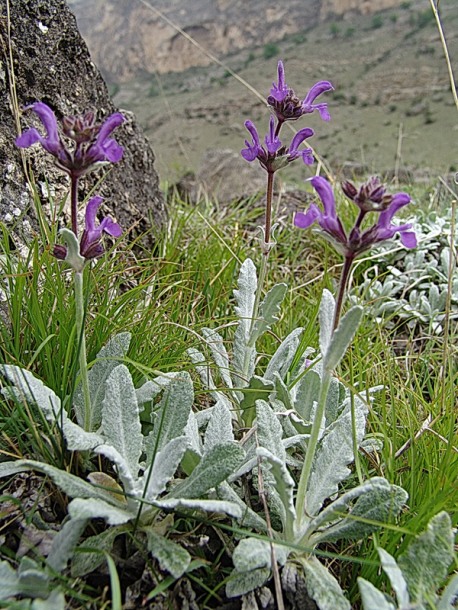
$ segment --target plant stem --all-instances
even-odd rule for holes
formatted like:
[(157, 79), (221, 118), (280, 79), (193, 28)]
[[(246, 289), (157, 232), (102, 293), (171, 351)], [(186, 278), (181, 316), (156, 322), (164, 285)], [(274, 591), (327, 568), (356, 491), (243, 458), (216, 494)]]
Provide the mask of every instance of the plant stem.
[(84, 311), (83, 272), (74, 272), (75, 302), (75, 309), (76, 327), (79, 344), (78, 352), (79, 366), (82, 386), (84, 401), (84, 429), (90, 432), (91, 422), (91, 403), (88, 378), (86, 346), (85, 338), (84, 319), (85, 318)]
[(77, 216), (78, 206), (78, 186), (79, 178), (77, 175), (71, 174), (71, 224), (72, 230), (76, 237), (78, 236), (78, 220)]
[(317, 408), (313, 422), (310, 437), (307, 445), (307, 449), (298, 487), (296, 499), (296, 510), (298, 529), (300, 532), (300, 526), (306, 510), (306, 494), (311, 473), (314, 458), (318, 442), (319, 434), (321, 428), (324, 415), (327, 397), (331, 381), (331, 371), (326, 368), (326, 363), (323, 361), (323, 369)]
[(334, 316), (333, 327), (334, 330), (338, 327), (340, 319), (343, 304), (348, 283), (351, 268), (354, 260), (354, 254), (350, 254), (345, 257), (340, 280), (339, 287), (336, 304)]

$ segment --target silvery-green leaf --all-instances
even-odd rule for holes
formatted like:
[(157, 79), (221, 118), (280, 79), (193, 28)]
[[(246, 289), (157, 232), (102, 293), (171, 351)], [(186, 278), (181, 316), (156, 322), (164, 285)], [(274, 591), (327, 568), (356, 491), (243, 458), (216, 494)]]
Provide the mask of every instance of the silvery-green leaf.
[(165, 510), (185, 509), (192, 510), (200, 510), (208, 512), (225, 514), (238, 520), (242, 517), (242, 511), (239, 505), (233, 502), (221, 500), (205, 499), (170, 498), (155, 501), (154, 505)]
[(74, 232), (66, 228), (62, 228), (59, 232), (67, 248), (65, 259), (65, 262), (69, 264), (75, 272), (81, 274), (83, 271), (85, 263), (85, 258), (80, 253), (80, 244)]
[(199, 462), (203, 451), (202, 442), (200, 437), (197, 419), (195, 414), (191, 409), (189, 416), (188, 421), (184, 430), (184, 434), (188, 440), (188, 448), (182, 460), (182, 467), (185, 473), (189, 476)]
[(2, 587), (0, 591), (0, 600), (4, 601), (9, 598), (20, 594), (21, 592), (19, 585), (19, 580), (17, 576), (16, 571), (11, 567), (7, 561), (0, 561), (0, 582), (2, 583)]
[(182, 372), (180, 376), (170, 380), (170, 382), (165, 389), (161, 400), (156, 410), (157, 417), (156, 417), (153, 430), (145, 441), (145, 450), (147, 454), (147, 462), (153, 460), (155, 452), (159, 451), (172, 439), (183, 435), (186, 425), (187, 425), (194, 398), (194, 394), (192, 381), (188, 373)]
[(110, 552), (113, 546), (115, 538), (126, 531), (126, 526), (113, 526), (98, 534), (85, 539), (81, 546), (87, 549), (94, 549), (94, 552), (78, 551), (73, 555), (71, 566), (71, 574), (73, 578), (81, 577), (94, 571), (105, 562), (105, 557), (103, 551)]
[(75, 520), (104, 519), (110, 525), (120, 525), (126, 523), (135, 517), (135, 513), (131, 512), (126, 509), (120, 508), (99, 499), (89, 498), (85, 499), (81, 498), (76, 498), (70, 502), (68, 509), (69, 515)]
[(112, 370), (106, 381), (106, 392), (102, 404), (102, 428), (106, 443), (112, 445), (123, 457), (133, 478), (137, 478), (142, 447), (143, 438), (136, 395), (131, 375), (126, 366), (121, 364)]
[(54, 589), (49, 595), (48, 599), (34, 599), (32, 603), (31, 610), (65, 610), (65, 597), (63, 593), (58, 589)]
[(281, 516), (284, 515), (283, 528), (286, 535), (292, 534), (294, 521), (296, 516), (294, 504), (294, 481), (289, 473), (285, 463), (263, 447), (259, 447), (257, 451), (258, 456), (269, 463), (270, 467), (270, 472), (275, 481), (275, 489), (284, 508)]
[(199, 375), (204, 386), (210, 390), (215, 390), (216, 386), (211, 373), (210, 367), (205, 357), (201, 352), (194, 348), (189, 348), (187, 352), (193, 363), (195, 368)]
[(311, 422), (312, 418), (312, 413), (315, 407), (319, 393), (321, 382), (320, 374), (313, 369), (309, 369), (298, 383), (294, 403), (294, 407), (297, 412), (304, 421), (305, 422)]
[(145, 492), (145, 499), (149, 501), (155, 499), (166, 489), (167, 483), (171, 480), (177, 469), (181, 461), (188, 446), (188, 440), (186, 436), (182, 436), (171, 440), (162, 450), (157, 453), (153, 463), (143, 476), (140, 485), (147, 485)]
[[(122, 484), (123, 485), (125, 494), (135, 495), (139, 495), (140, 491), (138, 488), (138, 473), (132, 474), (127, 461), (116, 448), (111, 445), (103, 444), (94, 448), (94, 453), (105, 456), (107, 458), (116, 465), (117, 473)], [(116, 497), (110, 492), (112, 503), (120, 504), (116, 501)], [(128, 497), (128, 503), (130, 500)]]
[(338, 582), (323, 564), (322, 565), (316, 557), (312, 556), (305, 561), (300, 563), (303, 567), (306, 584), (308, 593), (315, 602), (320, 610), (351, 610), (350, 604), (346, 598)]
[(219, 499), (231, 502), (232, 504), (236, 504), (240, 509), (241, 516), (239, 525), (241, 527), (253, 529), (259, 532), (263, 532), (267, 530), (267, 526), (265, 520), (260, 516), (243, 501), (232, 487), (227, 482), (223, 482), (217, 489), (217, 494)]
[[(267, 380), (254, 374), (249, 381), (248, 385), (241, 390), (240, 392), (243, 397), (240, 403), (240, 409), (244, 411), (244, 418), (248, 425), (254, 420), (255, 414), (255, 404), (257, 400), (262, 399), (267, 400), (269, 395), (274, 390), (274, 385), (272, 381)], [(249, 408), (251, 411), (247, 412)]]
[(56, 485), (70, 497), (87, 498), (96, 498), (108, 501), (113, 501), (113, 497), (107, 492), (102, 489), (88, 483), (79, 477), (46, 463), (32, 460), (16, 460), (18, 461), (0, 463), (0, 478), (27, 471), (34, 470), (44, 473), (51, 478)]
[(333, 334), (324, 357), (324, 365), (329, 370), (334, 370), (337, 366), (344, 355), (354, 336), (359, 326), (363, 311), (362, 307), (354, 306), (349, 310), (341, 320), (338, 327)]
[(333, 295), (326, 289), (324, 289), (322, 295), (319, 312), (320, 333), (319, 338), (320, 351), (323, 357), (324, 358), (327, 353), (333, 333), (333, 326), (335, 307), (335, 301)]
[[(248, 572), (260, 568), (271, 568), (272, 563), (271, 548), (271, 543), (267, 540), (263, 540), (255, 538), (244, 538), (239, 542), (232, 555), (232, 559), (234, 567), (240, 573)], [(288, 555), (288, 549), (283, 545), (273, 544), (276, 560), (279, 565), (285, 565)]]
[[(314, 544), (324, 541), (335, 541), (341, 539), (360, 539), (377, 528), (377, 523), (383, 524), (398, 514), (407, 501), (408, 495), (402, 488), (391, 484), (385, 479), (381, 477), (374, 477), (344, 493), (325, 508), (310, 522), (309, 531), (320, 531), (313, 538)], [(332, 524), (324, 529), (326, 523)], [(349, 514), (348, 519), (345, 514)]]
[[(52, 547), (47, 559), (47, 563), (51, 569), (57, 572), (63, 571), (66, 567), (68, 562), (72, 557), (81, 535), (86, 527), (87, 522), (87, 518), (73, 518), (66, 521), (55, 537), (53, 542)], [(82, 502), (91, 502), (94, 500), (82, 500)], [(101, 500), (96, 500), (97, 504)]]
[[(102, 417), (102, 402), (104, 398), (106, 390), (106, 381), (113, 370), (118, 366), (120, 361), (124, 359), (128, 351), (131, 339), (131, 334), (127, 332), (122, 332), (111, 338), (105, 346), (101, 349), (97, 355), (96, 361), (88, 373), (89, 390), (91, 399), (91, 410), (90, 431), (97, 430), (101, 423)], [(84, 425), (84, 398), (81, 383), (77, 387), (73, 397), (75, 411), (78, 423), (82, 426)]]
[(249, 346), (254, 347), (258, 339), (279, 319), (280, 307), (283, 300), (286, 294), (287, 289), (287, 285), (283, 283), (280, 283), (273, 286), (267, 293), (260, 305), (258, 315), (248, 341)]
[(233, 388), (230, 372), (229, 357), (221, 335), (215, 331), (208, 328), (202, 328), (201, 332), (206, 342), (206, 344), (209, 348), (220, 373), (222, 379), (227, 388)]
[(232, 415), (228, 408), (222, 401), (218, 401), (214, 406), (206, 430), (204, 440), (204, 453), (206, 453), (218, 444), (230, 442), (234, 441), (234, 435), (232, 429)]
[(360, 577), (357, 579), (364, 610), (396, 610), (395, 606), (387, 599), (385, 595), (369, 582)]
[(262, 586), (270, 577), (270, 568), (261, 568), (249, 572), (241, 573), (234, 570), (231, 575), (229, 580), (226, 585), (226, 594), (229, 598), (241, 596)]
[(191, 557), (188, 552), (179, 545), (172, 541), (160, 535), (151, 528), (143, 528), (147, 536), (147, 544), (148, 550), (158, 561), (162, 569), (168, 571), (176, 578), (180, 578), (186, 571), (191, 561)]
[(51, 389), (46, 386), (29, 371), (13, 365), (5, 365), (0, 369), (10, 382), (15, 383), (14, 387), (3, 388), (2, 392), (5, 396), (21, 401), (26, 401), (39, 407), (48, 421), (59, 426), (63, 433), (69, 450), (87, 451), (92, 449), (103, 441), (101, 436), (92, 432), (88, 432), (70, 420), (62, 406), (59, 398)]
[(228, 443), (227, 442), (215, 446), (202, 456), (201, 460), (188, 478), (174, 488), (168, 497), (183, 498), (199, 498), (206, 494), (209, 490), (215, 488), (223, 481), (227, 479), (229, 475), (233, 473), (241, 463), (245, 455), (243, 450), (239, 445), (234, 442)]
[(29, 557), (26, 556), (21, 559), (17, 572), (21, 594), (27, 597), (40, 597), (44, 598), (48, 597), (50, 590), (49, 576), (42, 567)]
[(277, 372), (283, 380), (291, 365), (300, 343), (300, 339), (304, 328), (299, 327), (293, 330), (282, 342), (270, 359), (263, 377), (264, 379), (273, 381), (274, 375)]
[(236, 304), (235, 311), (239, 321), (237, 327), (234, 338), (233, 351), (233, 365), (235, 373), (241, 374), (235, 378), (234, 382), (236, 386), (242, 386), (252, 375), (254, 370), (255, 354), (255, 349), (248, 346), (250, 337), (250, 330), (254, 314), (255, 296), (257, 285), (257, 278), (256, 269), (254, 263), (248, 258), (242, 263), (238, 279), (238, 289), (234, 290), (237, 306)]
[(63, 592), (55, 588), (50, 594), (47, 599), (35, 599), (32, 603), (31, 610), (65, 610), (66, 606), (65, 596), (64, 596)]
[[(347, 412), (341, 415), (329, 428), (322, 438), (314, 460), (306, 497), (307, 513), (312, 516), (317, 514), (324, 501), (338, 491), (339, 484), (351, 473), (347, 465), (354, 460), (353, 447), (353, 435), (351, 413)], [(365, 427), (365, 411), (356, 410), (356, 422), (357, 444), (363, 438)]]
[(452, 606), (458, 597), (458, 574), (453, 575), (447, 585), (443, 591), (439, 601), (437, 605), (437, 610), (456, 610), (456, 606)]
[(268, 403), (259, 399), (256, 403), (257, 425), (257, 438), (259, 446), (265, 448), (281, 461), (285, 463), (286, 457), (286, 452), (282, 443), (282, 427), (277, 417)]
[(285, 383), (280, 376), (278, 372), (274, 374), (275, 392), (276, 398), (283, 403), (285, 409), (289, 411), (293, 410), (293, 406), (292, 395), (289, 391)]
[(399, 557), (397, 562), (407, 582), (411, 600), (415, 602), (427, 601), (432, 592), (436, 591), (445, 579), (448, 569), (454, 558), (454, 536), (449, 515), (443, 511), (433, 517), (428, 524), (426, 531), (417, 536), (409, 545), (406, 551)]
[(407, 608), (409, 604), (409, 596), (406, 582), (401, 570), (392, 556), (382, 548), (377, 549), (380, 558), (383, 570), (388, 577), (392, 588), (396, 595), (398, 606), (402, 608)]

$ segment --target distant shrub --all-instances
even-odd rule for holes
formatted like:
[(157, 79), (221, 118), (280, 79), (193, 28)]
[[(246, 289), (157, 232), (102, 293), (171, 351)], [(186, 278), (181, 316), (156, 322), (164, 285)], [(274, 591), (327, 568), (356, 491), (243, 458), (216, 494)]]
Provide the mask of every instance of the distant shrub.
[(389, 112), (391, 112), (391, 113), (396, 111), (397, 107), (397, 105), (395, 104), (390, 104), (388, 107)]
[(377, 14), (375, 15), (374, 15), (371, 21), (371, 29), (377, 29), (383, 26), (383, 18), (381, 15)]
[(425, 9), (425, 10), (418, 13), (417, 12), (416, 19), (416, 24), (418, 28), (422, 28), (426, 26), (434, 21), (434, 15), (431, 9)]
[(330, 24), (330, 28), (329, 29), (330, 33), (333, 38), (337, 38), (340, 32), (340, 27), (334, 22)]
[(306, 34), (303, 32), (300, 32), (296, 33), (291, 36), (291, 41), (295, 44), (302, 44), (306, 42), (307, 42)]
[(351, 26), (347, 28), (344, 35), (346, 39), (347, 38), (351, 38), (353, 37), (355, 32), (355, 28)]
[(404, 10), (408, 10), (410, 8), (411, 4), (411, 2), (409, 1), (405, 1), (401, 3), (400, 7)]
[(266, 60), (279, 55), (279, 48), (277, 44), (273, 43), (268, 43), (264, 46), (263, 53), (263, 58), (266, 59)]
[(397, 15), (395, 14), (391, 14), (390, 16), (390, 20), (394, 25), (397, 21)]

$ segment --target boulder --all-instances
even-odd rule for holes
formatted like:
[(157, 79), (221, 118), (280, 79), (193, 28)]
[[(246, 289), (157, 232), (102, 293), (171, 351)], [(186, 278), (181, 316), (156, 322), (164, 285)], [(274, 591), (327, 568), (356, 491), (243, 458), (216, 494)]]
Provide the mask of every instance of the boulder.
[[(9, 12), (5, 0), (0, 0), (0, 159), (1, 181), (0, 220), (13, 230), (13, 239), (17, 248), (23, 247), (38, 228), (36, 207), (34, 197), (39, 196), (44, 214), (49, 220), (55, 211), (54, 206), (68, 199), (69, 185), (68, 178), (53, 166), (53, 158), (38, 145), (22, 151), (15, 146), (14, 141), (20, 130), (32, 126), (42, 129), (33, 112), (21, 112), (24, 107), (36, 101), (42, 101), (52, 108), (59, 120), (66, 115), (78, 115), (90, 110), (95, 111), (99, 122), (117, 110), (111, 100), (106, 85), (97, 68), (92, 61), (85, 43), (78, 31), (75, 17), (70, 11), (64, 0), (9, 0)], [(81, 179), (80, 201), (96, 186), (95, 192), (105, 198), (101, 213), (113, 215), (131, 240), (140, 236), (142, 245), (148, 248), (154, 244), (154, 230), (162, 226), (166, 218), (165, 202), (159, 188), (158, 176), (154, 168), (154, 154), (133, 115), (121, 109), (127, 120), (114, 133), (114, 137), (124, 148), (124, 157), (118, 164), (98, 169)], [(68, 208), (64, 205), (64, 216)], [(68, 215), (64, 221), (68, 226)]]

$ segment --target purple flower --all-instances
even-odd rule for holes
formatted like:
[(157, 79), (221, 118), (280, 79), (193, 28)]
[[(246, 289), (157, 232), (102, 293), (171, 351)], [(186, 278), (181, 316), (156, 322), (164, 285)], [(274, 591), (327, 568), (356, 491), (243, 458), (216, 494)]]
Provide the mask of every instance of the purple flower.
[(273, 116), (270, 119), (269, 133), (265, 136), (265, 146), (261, 145), (259, 134), (254, 124), (249, 120), (245, 122), (245, 126), (251, 135), (252, 141), (245, 140), (245, 144), (246, 148), (241, 151), (241, 154), (245, 160), (252, 162), (257, 158), (261, 165), (268, 172), (274, 172), (300, 157), (305, 164), (312, 164), (314, 161), (312, 149), (308, 148), (299, 150), (299, 146), (308, 138), (314, 136), (314, 131), (309, 128), (303, 128), (294, 136), (289, 147), (284, 147), (275, 130), (275, 120)]
[(323, 230), (332, 240), (341, 249), (347, 245), (347, 237), (341, 222), (337, 215), (334, 194), (331, 185), (323, 177), (317, 176), (311, 179), (312, 186), (315, 188), (323, 204), (324, 211), (321, 211), (319, 207), (312, 203), (306, 213), (299, 212), (295, 214), (294, 223), (297, 227), (304, 228), (310, 227), (316, 221)]
[(109, 217), (105, 217), (96, 227), (96, 215), (99, 207), (103, 200), (101, 196), (94, 196), (89, 201), (86, 208), (85, 219), (85, 228), (81, 237), (80, 246), (80, 253), (86, 260), (100, 256), (104, 251), (101, 243), (103, 232), (113, 237), (119, 237), (122, 233), (121, 227)]
[(341, 185), (344, 194), (358, 206), (362, 211), (367, 212), (374, 211), (379, 212), (388, 208), (393, 200), (394, 196), (390, 194), (386, 193), (386, 188), (377, 176), (373, 176), (368, 181), (363, 183), (358, 190), (355, 185), (349, 181), (344, 181)]
[[(301, 228), (308, 228), (316, 222), (321, 228), (324, 234), (345, 257), (353, 258), (366, 251), (378, 243), (392, 238), (396, 233), (400, 234), (402, 244), (408, 248), (416, 248), (417, 240), (411, 224), (396, 225), (392, 223), (393, 217), (398, 210), (409, 203), (411, 199), (409, 195), (401, 192), (394, 195), (387, 195), (384, 186), (377, 180), (371, 178), (373, 190), (367, 190), (377, 200), (381, 202), (389, 196), (389, 206), (378, 210), (373, 208), (369, 210), (380, 213), (377, 222), (366, 230), (361, 230), (361, 225), (368, 211), (366, 207), (367, 199), (360, 195), (366, 191), (357, 189), (350, 183), (346, 184), (344, 192), (360, 207), (360, 213), (348, 236), (337, 214), (334, 195), (332, 187), (327, 180), (322, 177), (318, 176), (310, 180), (323, 205), (323, 211), (313, 202), (305, 213), (299, 212), (295, 215), (294, 224)], [(363, 200), (364, 206), (360, 205)]]
[(116, 163), (123, 157), (123, 149), (114, 139), (110, 138), (111, 132), (125, 120), (122, 114), (118, 113), (111, 114), (102, 124), (95, 124), (95, 114), (90, 112), (78, 117), (63, 117), (63, 134), (75, 143), (70, 149), (60, 136), (56, 117), (52, 109), (42, 102), (37, 102), (25, 108), (34, 111), (42, 123), (47, 135), (42, 136), (36, 128), (29, 128), (16, 139), (16, 146), (23, 148), (27, 148), (38, 142), (44, 149), (55, 157), (58, 165), (63, 171), (76, 177), (82, 176), (99, 163), (108, 162)]
[(328, 121), (330, 117), (326, 103), (314, 103), (315, 99), (323, 93), (334, 89), (331, 83), (327, 81), (319, 81), (312, 87), (303, 100), (296, 95), (293, 89), (288, 86), (285, 81), (283, 61), (278, 61), (278, 83), (273, 83), (267, 102), (272, 108), (280, 124), (288, 120), (296, 120), (305, 114), (311, 113), (315, 110), (318, 111), (322, 119)]

